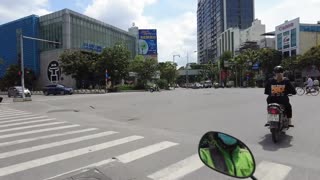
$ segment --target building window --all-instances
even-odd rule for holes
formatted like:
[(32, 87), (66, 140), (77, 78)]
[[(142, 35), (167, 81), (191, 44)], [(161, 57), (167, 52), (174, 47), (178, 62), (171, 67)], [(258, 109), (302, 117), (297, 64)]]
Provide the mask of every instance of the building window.
[(296, 56), (297, 52), (296, 54), (296, 50), (292, 50), (291, 52), (291, 56)]
[(297, 37), (296, 29), (292, 29), (291, 32), (291, 47), (296, 47), (297, 43), (297, 39), (296, 35)]
[(283, 58), (288, 58), (290, 55), (290, 51), (287, 51), (283, 53)]
[(277, 37), (277, 46), (278, 50), (282, 50), (282, 34), (278, 34)]
[(233, 49), (231, 49), (234, 55), (234, 32), (231, 32), (231, 40), (232, 38), (231, 43), (231, 48)]

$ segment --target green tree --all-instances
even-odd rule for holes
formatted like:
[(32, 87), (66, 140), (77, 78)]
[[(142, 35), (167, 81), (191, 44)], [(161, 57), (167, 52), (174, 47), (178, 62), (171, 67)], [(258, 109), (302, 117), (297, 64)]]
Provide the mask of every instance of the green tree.
[[(20, 65), (10, 65), (7, 69), (5, 74), (4, 76), (1, 80), (0, 86), (2, 90), (5, 90), (10, 87), (15, 86), (20, 86), (21, 84), (21, 70)], [(26, 68), (24, 69), (25, 75), (25, 87), (31, 90), (33, 89), (34, 82), (36, 79), (35, 73), (30, 69)]]
[(319, 70), (320, 68), (320, 46), (317, 46), (313, 47), (301, 56), (299, 57), (298, 62), (301, 69), (306, 68), (312, 66), (316, 66)]
[(266, 77), (270, 76), (273, 72), (273, 68), (276, 66), (280, 65), (282, 61), (282, 53), (279, 51), (273, 49), (267, 48), (263, 48), (258, 51), (258, 61), (260, 65), (260, 67), (266, 76)]
[(106, 68), (108, 71), (108, 73), (111, 78), (112, 84), (114, 85), (124, 79), (128, 76), (130, 60), (130, 51), (122, 44), (117, 44), (112, 47), (104, 49), (99, 58), (97, 68), (100, 76), (98, 77), (104, 77)]
[(160, 77), (161, 79), (165, 79), (169, 84), (174, 84), (178, 75), (178, 71), (176, 70), (177, 64), (175, 63), (173, 63), (169, 61), (167, 62), (163, 62), (159, 63), (158, 67), (160, 71)]
[(85, 52), (79, 51), (66, 50), (60, 55), (59, 60), (61, 63), (61, 67), (63, 72), (67, 75), (71, 75), (77, 81), (78, 87), (83, 83), (80, 82), (84, 82), (86, 86), (87, 86), (92, 83), (96, 74), (96, 70), (98, 57), (98, 54), (94, 53)]
[(130, 63), (130, 71), (136, 72), (138, 76), (139, 81), (145, 86), (146, 86), (147, 82), (151, 80), (155, 76), (158, 69), (158, 64), (156, 60), (152, 58), (148, 58), (144, 59), (143, 56), (136, 56), (134, 60)]

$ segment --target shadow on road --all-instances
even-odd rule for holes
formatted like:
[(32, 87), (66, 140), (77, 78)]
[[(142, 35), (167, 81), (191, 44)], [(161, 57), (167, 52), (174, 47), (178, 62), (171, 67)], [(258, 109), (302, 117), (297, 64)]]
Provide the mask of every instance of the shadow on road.
[(279, 142), (278, 141), (275, 145), (272, 140), (272, 135), (270, 134), (266, 134), (259, 143), (262, 146), (264, 150), (269, 151), (276, 151), (283, 148), (288, 148), (292, 147), (291, 140), (292, 142), (293, 136), (287, 135), (288, 134), (282, 135), (281, 136)]

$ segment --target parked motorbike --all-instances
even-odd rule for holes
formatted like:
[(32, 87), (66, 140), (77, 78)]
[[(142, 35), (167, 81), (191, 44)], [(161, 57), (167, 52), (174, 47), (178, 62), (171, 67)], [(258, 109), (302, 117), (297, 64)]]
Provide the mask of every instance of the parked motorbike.
[(149, 91), (152, 93), (156, 91), (160, 92), (160, 91), (159, 87), (151, 87), (150, 86)]
[(281, 134), (285, 134), (285, 133), (289, 128), (289, 119), (288, 119), (285, 111), (285, 107), (283, 105), (275, 103), (271, 103), (273, 104), (269, 104), (267, 108), (268, 112), (268, 123), (265, 125), (269, 128), (272, 135), (272, 140), (275, 144), (276, 143), (279, 141)]
[(199, 143), (198, 152), (200, 158), (203, 163), (209, 168), (225, 175), (240, 179), (249, 178), (256, 180), (257, 178), (253, 176), (256, 168), (255, 160), (253, 155), (249, 148), (240, 140), (227, 134), (219, 132), (213, 132), (213, 131), (205, 134), (201, 139)]

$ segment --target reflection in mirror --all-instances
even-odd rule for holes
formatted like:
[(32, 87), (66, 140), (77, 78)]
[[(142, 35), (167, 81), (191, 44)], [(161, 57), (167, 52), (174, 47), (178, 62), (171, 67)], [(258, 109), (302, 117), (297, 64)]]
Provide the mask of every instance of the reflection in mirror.
[(200, 141), (199, 148), (199, 155), (203, 163), (212, 169), (230, 176), (241, 178), (251, 177), (255, 170), (255, 163), (254, 158), (248, 147), (243, 143), (239, 140), (229, 135), (223, 133), (217, 132), (209, 132), (204, 135)]

